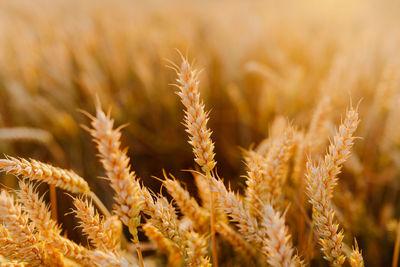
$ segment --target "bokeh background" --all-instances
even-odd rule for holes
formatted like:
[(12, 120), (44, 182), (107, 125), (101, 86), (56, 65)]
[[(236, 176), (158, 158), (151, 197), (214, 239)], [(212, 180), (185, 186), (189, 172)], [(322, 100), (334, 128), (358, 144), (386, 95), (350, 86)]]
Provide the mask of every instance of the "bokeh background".
[[(182, 106), (174, 91), (175, 72), (166, 66), (181, 59), (177, 49), (193, 60), (197, 68), (202, 69), (200, 90), (210, 117), (209, 126), (213, 131), (212, 139), (216, 144), (217, 172), (239, 192), (244, 186), (244, 167), (241, 149), (255, 145), (271, 134), (273, 122), (287, 120), (300, 129), (306, 128), (317, 103), (326, 95), (331, 99), (332, 108), (329, 119), (333, 129), (351, 102), (359, 107), (361, 122), (353, 155), (341, 175), (335, 205), (343, 212), (336, 215), (350, 237), (356, 235), (368, 266), (388, 266), (391, 262), (398, 218), (400, 214), (399, 184), (400, 158), (400, 84), (400, 2), (394, 0), (310, 1), (194, 1), (163, 1), (159, 0), (139, 1), (16, 0), (0, 2), (0, 152), (7, 155), (38, 159), (65, 168), (71, 168), (86, 179), (92, 188), (110, 208), (112, 204), (112, 191), (105, 180), (97, 178), (105, 175), (97, 159), (95, 146), (89, 135), (80, 125), (89, 125), (89, 120), (79, 109), (93, 113), (97, 95), (105, 108), (110, 108), (117, 125), (128, 124), (123, 131), (123, 145), (129, 148), (132, 166), (145, 185), (158, 192), (161, 183), (151, 176), (162, 177), (162, 169), (181, 179), (195, 196), (196, 192), (191, 174), (184, 171), (195, 167), (193, 156), (184, 130)], [(58, 189), (59, 220), (73, 240), (82, 240), (72, 215), (63, 216), (71, 207), (70, 198)], [(18, 185), (14, 176), (1, 175), (0, 182), (9, 188)], [(311, 253), (313, 266), (325, 265), (318, 253)], [(289, 225), (297, 245), (295, 225)], [(291, 208), (287, 216), (296, 216), (296, 208)], [(26, 127), (43, 130), (21, 129), (14, 127)]]

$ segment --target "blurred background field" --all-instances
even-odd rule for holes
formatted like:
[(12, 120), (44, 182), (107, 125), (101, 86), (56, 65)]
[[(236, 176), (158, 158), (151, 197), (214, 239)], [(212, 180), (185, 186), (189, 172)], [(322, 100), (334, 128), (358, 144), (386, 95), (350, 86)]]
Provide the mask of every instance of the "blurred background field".
[[(192, 177), (186, 170), (194, 168), (193, 156), (184, 129), (182, 107), (172, 85), (176, 74), (166, 66), (179, 60), (178, 49), (195, 61), (195, 66), (202, 69), (200, 89), (210, 116), (209, 126), (213, 131), (218, 173), (236, 189), (243, 189), (244, 171), (241, 148), (249, 148), (275, 132), (273, 126), (287, 120), (301, 129), (308, 126), (313, 110), (323, 97), (330, 97), (332, 109), (329, 121), (336, 126), (350, 101), (359, 107), (361, 121), (352, 158), (347, 162), (340, 178), (335, 205), (341, 212), (337, 215), (349, 238), (356, 235), (368, 266), (387, 266), (391, 263), (400, 209), (400, 149), (400, 53), (400, 3), (396, 1), (193, 1), (128, 1), (122, 0), (102, 1), (24, 1), (0, 1), (0, 153), (36, 159), (73, 170), (84, 177), (108, 206), (112, 206), (112, 191), (105, 180), (96, 179), (105, 175), (98, 161), (95, 146), (87, 132), (79, 126), (90, 121), (78, 109), (93, 113), (96, 94), (105, 107), (109, 107), (117, 125), (128, 124), (123, 131), (123, 145), (128, 147), (133, 167), (145, 185), (157, 192), (161, 183), (151, 176), (161, 177), (163, 168), (185, 182), (190, 192), (196, 193)], [(73, 216), (61, 216), (71, 208), (68, 196), (58, 189), (59, 219), (66, 227), (69, 237), (82, 242), (82, 237), (74, 227)], [(312, 253), (299, 250), (300, 254), (312, 260), (312, 266), (324, 266), (317, 244)], [(18, 185), (14, 176), (2, 175), (0, 182), (10, 187)], [(288, 220), (295, 244), (300, 243), (293, 220)], [(292, 205), (287, 216), (297, 216), (296, 208)], [(44, 130), (38, 132), (13, 127), (26, 127)]]

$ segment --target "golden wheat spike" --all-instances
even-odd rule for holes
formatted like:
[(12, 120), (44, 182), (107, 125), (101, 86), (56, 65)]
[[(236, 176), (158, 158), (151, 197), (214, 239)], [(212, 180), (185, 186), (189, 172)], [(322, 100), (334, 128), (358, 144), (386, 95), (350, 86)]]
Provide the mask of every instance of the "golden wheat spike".
[(99, 103), (97, 106), (96, 116), (92, 121), (92, 128), (90, 132), (96, 142), (100, 157), (107, 176), (111, 183), (111, 186), (115, 192), (114, 198), (117, 204), (114, 206), (114, 210), (124, 224), (128, 226), (129, 230), (133, 236), (134, 243), (138, 243), (137, 228), (140, 223), (139, 215), (145, 204), (140, 185), (134, 172), (130, 170), (130, 159), (120, 147), (121, 145), (120, 140), (121, 134), (119, 128), (115, 129), (113, 127), (114, 121), (102, 111)]
[(85, 180), (74, 172), (70, 170), (66, 170), (52, 166), (49, 164), (44, 163), (34, 160), (19, 159), (12, 157), (8, 157), (5, 159), (0, 159), (0, 169), (7, 172), (11, 173), (15, 175), (20, 175), (24, 178), (33, 180), (42, 181), (55, 186), (63, 189), (72, 193), (77, 193), (86, 194), (90, 192), (90, 188)]
[(333, 266), (340, 266), (345, 262), (345, 257), (342, 251), (343, 243), (343, 231), (339, 230), (339, 226), (335, 219), (335, 214), (330, 202), (332, 197), (334, 187), (337, 181), (337, 176), (341, 169), (341, 164), (348, 158), (355, 137), (353, 136), (359, 123), (357, 111), (351, 108), (347, 112), (344, 121), (340, 126), (329, 147), (328, 152), (325, 156), (324, 161), (320, 161), (318, 165), (314, 165), (309, 161), (307, 165), (307, 193), (313, 208), (313, 220), (320, 238), (320, 242), (324, 256)]
[(200, 165), (204, 172), (211, 172), (214, 168), (216, 164), (214, 157), (214, 144), (211, 139), (211, 130), (207, 128), (208, 116), (204, 109), (204, 106), (200, 98), (200, 94), (198, 88), (199, 84), (198, 75), (199, 73), (195, 70), (193, 70), (189, 62), (182, 56), (182, 63), (177, 71), (178, 79), (177, 79), (179, 91), (177, 93), (180, 97), (182, 102), (186, 109), (185, 112), (185, 121), (186, 131), (188, 132), (190, 139), (189, 143), (192, 145), (195, 156), (195, 162)]
[(187, 216), (193, 221), (197, 229), (201, 229), (205, 233), (209, 227), (209, 215), (208, 211), (203, 208), (199, 206), (196, 200), (190, 196), (188, 191), (184, 189), (176, 179), (172, 179), (166, 178), (163, 183), (168, 192), (173, 198), (182, 213)]
[(34, 231), (33, 226), (29, 222), (28, 216), (22, 212), (21, 206), (14, 203), (14, 198), (4, 190), (1, 190), (0, 195), (0, 213), (2, 220), (2, 222), (7, 230), (12, 241), (15, 242), (15, 254), (18, 259), (28, 263), (32, 266), (42, 266), (45, 262), (45, 252), (38, 236)]
[(118, 253), (117, 246), (115, 242), (116, 239), (113, 235), (113, 228), (106, 226), (105, 222), (95, 210), (93, 205), (86, 199), (74, 198), (74, 205), (75, 207), (74, 212), (76, 216), (80, 220), (79, 225), (83, 231), (89, 238), (93, 243), (96, 248), (107, 253), (107, 252)]

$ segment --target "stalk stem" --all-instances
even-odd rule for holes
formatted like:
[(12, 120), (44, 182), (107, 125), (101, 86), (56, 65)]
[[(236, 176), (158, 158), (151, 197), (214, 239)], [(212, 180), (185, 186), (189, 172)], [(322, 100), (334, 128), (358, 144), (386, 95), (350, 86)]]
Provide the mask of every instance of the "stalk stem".
[(91, 198), (99, 209), (103, 214), (106, 217), (110, 217), (111, 215), (111, 214), (102, 202), (97, 196), (94, 192), (91, 191), (89, 194)]
[(135, 246), (137, 253), (139, 262), (139, 266), (142, 267), (144, 267), (143, 258), (141, 249), (139, 245), (139, 241), (137, 235), (134, 235), (132, 240)]
[(399, 252), (400, 246), (400, 220), (398, 223), (396, 237), (395, 245), (393, 254), (392, 267), (397, 267), (398, 265)]
[(215, 224), (214, 202), (214, 192), (211, 183), (212, 176), (211, 178), (210, 172), (208, 172), (207, 171), (206, 176), (209, 182), (210, 192), (210, 224), (211, 228), (212, 246), (212, 253), (213, 265), (214, 267), (218, 267), (218, 257), (217, 250)]
[(57, 202), (56, 187), (53, 185), (49, 185), (50, 190), (50, 194), (51, 210), (51, 215), (53, 220), (57, 222), (58, 222), (58, 213)]

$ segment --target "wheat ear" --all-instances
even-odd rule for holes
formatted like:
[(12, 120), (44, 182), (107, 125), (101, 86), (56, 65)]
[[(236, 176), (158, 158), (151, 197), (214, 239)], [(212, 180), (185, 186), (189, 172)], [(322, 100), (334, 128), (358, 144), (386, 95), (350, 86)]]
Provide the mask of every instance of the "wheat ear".
[(17, 191), (18, 201), (22, 207), (23, 211), (29, 215), (29, 219), (33, 222), (34, 226), (45, 239), (50, 239), (57, 235), (61, 234), (61, 230), (57, 223), (51, 219), (51, 215), (49, 211), (47, 206), (43, 200), (43, 197), (40, 197), (35, 191), (31, 183), (21, 180), (19, 182), (19, 190)]
[(89, 238), (93, 243), (96, 248), (103, 251), (107, 253), (110, 252), (117, 254), (117, 245), (115, 242), (116, 239), (113, 235), (113, 228), (106, 226), (104, 219), (100, 218), (100, 215), (95, 211), (94, 207), (87, 199), (83, 200), (82, 198), (74, 198), (74, 205), (75, 207), (74, 212), (80, 220), (79, 226), (81, 227), (83, 231)]
[(35, 192), (33, 187), (33, 185), (20, 179), (19, 184), (19, 188), (20, 188), (17, 192), (18, 199), (17, 200), (21, 206), (23, 211), (28, 215), (33, 225), (37, 230), (42, 238), (45, 246), (47, 255), (46, 259), (46, 263), (52, 266), (64, 266), (64, 259), (63, 254), (58, 251), (52, 243), (52, 239), (60, 234), (61, 230), (54, 220), (52, 220), (50, 212), (48, 212), (48, 208), (44, 201), (43, 202), (43, 197), (39, 197), (39, 195)]
[(107, 209), (97, 196), (91, 191), (87, 182), (81, 177), (71, 170), (67, 170), (52, 166), (52, 165), (33, 160), (19, 159), (12, 157), (8, 157), (5, 159), (0, 159), (0, 169), (13, 174), (22, 176), (23, 178), (45, 182), (49, 184), (60, 188), (72, 193), (87, 194), (91, 196), (91, 197), (99, 208), (105, 215), (110, 216), (110, 215)]
[(179, 249), (171, 240), (166, 238), (158, 229), (151, 224), (150, 223), (146, 223), (142, 227), (147, 237), (153, 242), (154, 242), (157, 247), (157, 250), (159, 253), (168, 255), (168, 260), (169, 266), (179, 266), (183, 259)]
[(358, 244), (356, 240), (355, 239), (355, 244), (352, 249), (352, 252), (350, 258), (350, 265), (353, 267), (364, 267), (364, 261), (362, 255), (362, 251), (359, 250)]
[(293, 151), (294, 143), (293, 130), (289, 128), (289, 129), (284, 132), (283, 136), (274, 141), (267, 155), (264, 168), (263, 167), (264, 175), (264, 182), (260, 186), (263, 194), (255, 196), (262, 200), (264, 204), (265, 203), (275, 203), (280, 195), (282, 191), (281, 189), (284, 182), (287, 169), (286, 165)]
[(45, 240), (46, 244), (46, 248), (54, 248), (61, 252), (64, 255), (86, 266), (92, 265), (90, 258), (90, 251), (83, 247), (74, 243), (68, 239), (63, 237), (60, 235), (61, 229), (57, 226), (56, 222), (51, 219), (51, 215), (46, 205), (43, 201), (43, 198), (36, 192), (31, 184), (20, 180), (20, 189), (18, 192), (19, 202), (23, 204), (22, 208), (28, 215), (34, 226), (39, 232), (39, 233)]
[(15, 246), (18, 258), (23, 260), (33, 266), (40, 266), (44, 264), (45, 260), (45, 254), (43, 247), (37, 234), (35, 234), (33, 226), (29, 223), (29, 219), (27, 215), (23, 213), (20, 205), (14, 203), (14, 198), (4, 190), (1, 190), (0, 197), (0, 208), (1, 222), (6, 228), (10, 236), (17, 246)]
[(329, 147), (328, 152), (325, 157), (318, 165), (314, 165), (309, 161), (307, 165), (307, 193), (313, 208), (313, 220), (320, 238), (320, 243), (326, 259), (331, 262), (333, 266), (341, 266), (345, 260), (342, 250), (343, 231), (338, 232), (339, 226), (335, 220), (335, 214), (330, 202), (332, 197), (334, 187), (337, 181), (337, 176), (341, 169), (341, 164), (345, 161), (349, 154), (354, 141), (353, 135), (359, 122), (357, 111), (351, 108), (347, 112), (344, 121), (340, 126)]
[(204, 105), (201, 100), (199, 90), (198, 71), (194, 70), (186, 59), (182, 57), (182, 64), (176, 69), (178, 77), (177, 82), (178, 82), (177, 86), (179, 90), (177, 93), (186, 109), (185, 110), (185, 125), (190, 139), (189, 143), (192, 145), (195, 156), (195, 162), (200, 165), (200, 166), (205, 173), (210, 172), (214, 169), (216, 163), (214, 159), (214, 144), (211, 139), (211, 130), (207, 128), (208, 116), (204, 109)]
[(130, 263), (123, 258), (117, 257), (114, 253), (110, 252), (105, 252), (101, 250), (95, 250), (90, 254), (90, 258), (94, 265), (94, 266), (101, 267), (136, 267), (138, 266), (131, 263)]
[[(202, 168), (208, 180), (212, 177), (212, 172), (216, 164), (214, 150), (214, 144), (211, 139), (211, 130), (207, 128), (208, 114), (205, 110), (204, 105), (200, 97), (199, 88), (198, 71), (193, 70), (187, 59), (182, 56), (182, 62), (180, 66), (174, 66), (178, 76), (177, 81), (177, 86), (179, 90), (177, 93), (185, 107), (185, 119), (184, 119), (186, 130), (189, 135), (189, 142), (192, 146), (195, 157), (195, 162)], [(218, 263), (215, 232), (214, 197), (214, 193), (211, 191), (210, 198), (210, 220), (212, 244), (213, 266), (218, 267)]]
[(178, 206), (181, 212), (188, 217), (190, 220), (194, 222), (196, 229), (201, 229), (204, 233), (207, 229), (209, 220), (209, 215), (208, 211), (198, 205), (197, 201), (189, 195), (189, 192), (183, 188), (177, 180), (172, 177), (173, 179), (166, 178), (163, 183), (168, 192), (173, 198), (175, 202)]
[(33, 180), (42, 181), (60, 188), (72, 193), (80, 193), (85, 194), (90, 192), (89, 186), (86, 181), (71, 170), (66, 170), (52, 166), (49, 164), (44, 163), (34, 160), (19, 159), (12, 157), (8, 157), (5, 159), (0, 159), (0, 168), (4, 171), (9, 172), (15, 175), (20, 175), (24, 178), (32, 179)]
[(217, 207), (225, 212), (230, 218), (231, 222), (236, 223), (239, 231), (243, 237), (261, 247), (264, 237), (258, 228), (258, 223), (256, 219), (251, 215), (248, 209), (246, 209), (243, 203), (239, 197), (233, 192), (227, 189), (223, 183), (223, 181), (219, 179), (210, 179), (213, 187), (212, 189), (216, 192), (216, 199)]
[(7, 230), (4, 225), (0, 224), (0, 255), (2, 256), (9, 261), (18, 262), (16, 259), (18, 258), (18, 251), (17, 247), (18, 245), (15, 241), (9, 234)]
[(192, 231), (190, 231), (186, 233), (186, 252), (189, 260), (188, 261), (188, 266), (191, 267), (211, 267), (211, 265), (207, 256), (207, 244), (206, 240), (197, 233)]
[(168, 201), (165, 197), (160, 196), (155, 203), (155, 208), (151, 217), (148, 222), (159, 230), (164, 236), (172, 241), (181, 251), (182, 255), (184, 255), (186, 261), (186, 255), (184, 241), (185, 240), (184, 235), (179, 229), (178, 220), (174, 207)]
[(259, 213), (263, 206), (263, 201), (260, 199), (263, 194), (263, 190), (262, 185), (264, 182), (264, 175), (265, 157), (255, 151), (248, 151), (245, 156), (245, 160), (247, 169), (246, 182), (245, 200), (246, 204), (250, 211), (250, 214), (253, 216)]
[(264, 250), (268, 256), (268, 262), (271, 266), (278, 267), (280, 266), (295, 267), (296, 265), (295, 257), (293, 255), (293, 248), (290, 239), (291, 238), (285, 225), (284, 217), (274, 210), (274, 208), (269, 204), (265, 204), (262, 216), (262, 221), (261, 225), (265, 230), (268, 236), (268, 239), (264, 240)]
[[(140, 185), (134, 172), (130, 170), (130, 160), (125, 151), (121, 150), (121, 145), (120, 140), (121, 134), (119, 128), (113, 129), (114, 121), (102, 111), (100, 104), (98, 102), (96, 110), (96, 117), (92, 119), (92, 128), (90, 132), (97, 144), (97, 146), (103, 166), (106, 171), (107, 178), (111, 181), (111, 186), (115, 192), (114, 198), (117, 204), (114, 210), (124, 224), (128, 226), (129, 230), (133, 237), (133, 241), (136, 245), (139, 242), (137, 228), (140, 223), (140, 213), (146, 204), (143, 198)], [(137, 250), (141, 267), (143, 265), (142, 254), (140, 249), (137, 245)]]

